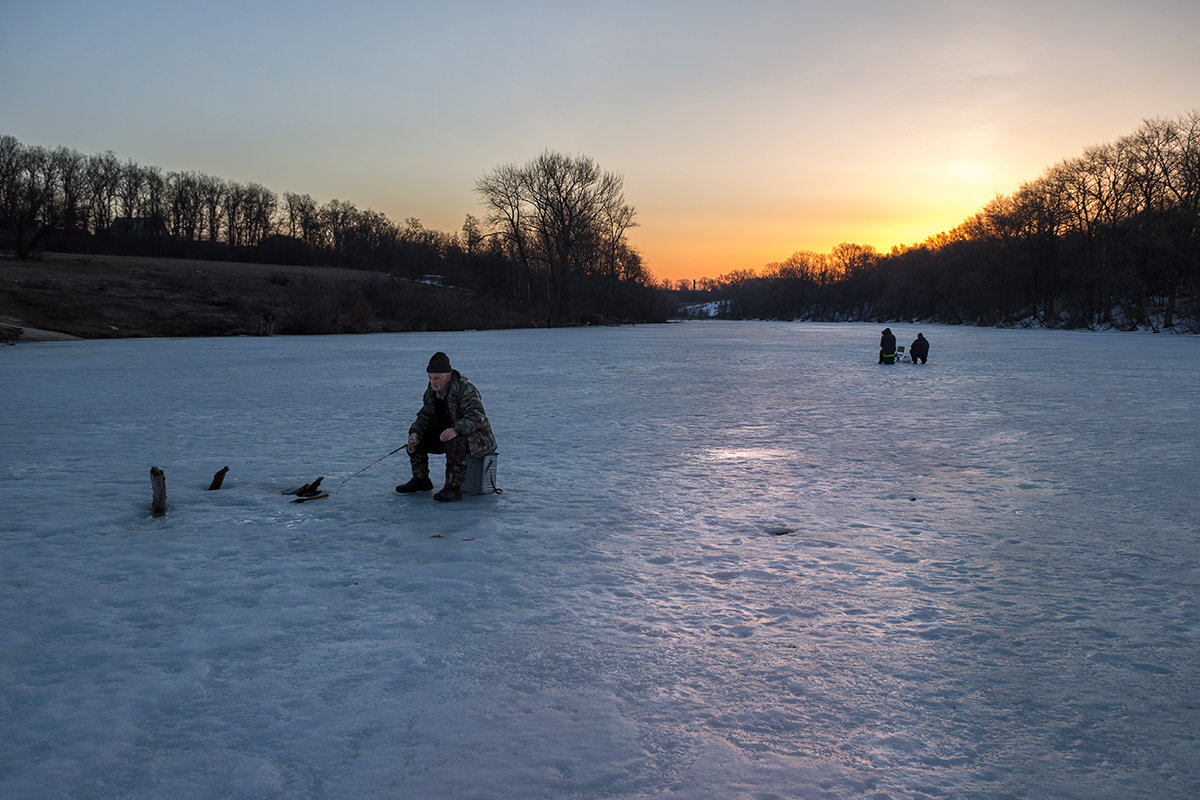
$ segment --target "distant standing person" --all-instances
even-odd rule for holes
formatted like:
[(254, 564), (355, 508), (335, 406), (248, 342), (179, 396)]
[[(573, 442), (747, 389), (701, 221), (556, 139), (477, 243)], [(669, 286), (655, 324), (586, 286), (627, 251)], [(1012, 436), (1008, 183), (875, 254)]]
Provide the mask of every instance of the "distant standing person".
[(896, 357), (897, 340), (895, 336), (889, 328), (885, 328), (881, 333), (880, 347), (879, 364), (894, 364)]
[(929, 350), (929, 343), (922, 333), (918, 333), (917, 338), (912, 343), (909, 351), (914, 364), (919, 361), (921, 364), (927, 363), (927, 359)]
[(445, 485), (434, 496), (435, 500), (445, 502), (461, 500), (468, 456), (481, 456), (495, 452), (497, 445), (477, 388), (452, 367), (446, 354), (438, 351), (431, 358), (427, 367), (428, 385), (423, 396), (423, 404), (410, 428), (407, 444), (413, 476), (409, 481), (396, 487), (396, 491), (404, 494), (431, 490), (433, 486), (430, 477), (428, 453), (446, 454)]

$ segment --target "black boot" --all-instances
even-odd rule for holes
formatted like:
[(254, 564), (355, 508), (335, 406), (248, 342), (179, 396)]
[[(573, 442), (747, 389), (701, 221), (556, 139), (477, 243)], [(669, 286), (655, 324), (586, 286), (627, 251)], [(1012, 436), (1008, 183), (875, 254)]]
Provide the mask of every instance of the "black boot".
[(447, 484), (433, 496), (436, 501), (446, 502), (461, 501), (463, 496), (461, 487), (452, 486)]
[(433, 486), (429, 477), (423, 477), (421, 478), (415, 477), (406, 482), (395, 487), (395, 491), (399, 493), (411, 493), (432, 490)]

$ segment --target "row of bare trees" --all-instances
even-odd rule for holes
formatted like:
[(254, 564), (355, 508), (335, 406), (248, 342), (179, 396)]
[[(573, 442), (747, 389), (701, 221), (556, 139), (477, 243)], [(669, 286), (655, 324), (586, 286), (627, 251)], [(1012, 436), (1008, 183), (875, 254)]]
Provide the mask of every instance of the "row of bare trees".
[(259, 244), (274, 231), (277, 202), (274, 194), (258, 184), (239, 184), (192, 172), (167, 172), (130, 161), (123, 163), (111, 152), (87, 156), (65, 147), (22, 146), (13, 136), (0, 136), (0, 219), (9, 229), (17, 257), (26, 257), (47, 237), (134, 235), (149, 237), (164, 234), (179, 242), (222, 242), (234, 248)]
[(426, 229), (416, 217), (397, 224), (383, 214), (336, 199), (321, 205), (311, 195), (286, 192), (281, 196), (257, 183), (239, 183), (196, 172), (162, 170), (119, 159), (111, 152), (87, 156), (65, 147), (25, 146), (8, 135), (0, 136), (0, 244), (24, 259), (40, 249), (241, 260), (368, 269), (411, 278), (437, 275), (439, 280), (490, 295), (506, 309), (551, 324), (570, 324), (586, 318), (661, 318), (666, 311), (638, 254), (627, 242), (625, 232), (634, 225), (635, 210), (624, 201), (621, 177), (603, 172), (588, 157), (569, 158), (549, 151), (523, 167), (501, 167), (480, 179), (477, 187), (489, 213), (486, 224), (468, 214), (460, 235)]
[(1200, 111), (1175, 118), (1148, 120), (1136, 132), (1055, 165), (1010, 196), (999, 196), (957, 227), (911, 247), (896, 247), (884, 255), (862, 245), (842, 244), (828, 254), (800, 252), (759, 272), (739, 271), (702, 284), (727, 296), (732, 317), (886, 320), (920, 319), (983, 324), (1037, 324), (1056, 327), (1161, 327), (1200, 332)]

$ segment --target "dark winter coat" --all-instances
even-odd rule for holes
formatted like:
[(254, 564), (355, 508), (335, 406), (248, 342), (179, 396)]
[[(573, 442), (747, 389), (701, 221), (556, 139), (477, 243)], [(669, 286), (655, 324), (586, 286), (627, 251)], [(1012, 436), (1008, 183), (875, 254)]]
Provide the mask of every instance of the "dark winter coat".
[[(450, 424), (460, 436), (466, 436), (469, 452), (473, 455), (485, 455), (496, 451), (497, 443), (486, 415), (479, 390), (456, 370), (452, 370), (452, 377), (445, 394), (445, 408)], [(410, 434), (415, 433), (422, 438), (433, 431), (437, 414), (436, 392), (428, 386), (423, 395), (423, 405), (409, 430)]]
[(910, 352), (913, 357), (919, 357), (923, 359), (927, 358), (929, 350), (929, 341), (919, 334), (917, 339), (913, 341), (910, 347)]
[(889, 328), (883, 331), (881, 336), (880, 345), (881, 352), (886, 355), (895, 354), (897, 346), (897, 339)]

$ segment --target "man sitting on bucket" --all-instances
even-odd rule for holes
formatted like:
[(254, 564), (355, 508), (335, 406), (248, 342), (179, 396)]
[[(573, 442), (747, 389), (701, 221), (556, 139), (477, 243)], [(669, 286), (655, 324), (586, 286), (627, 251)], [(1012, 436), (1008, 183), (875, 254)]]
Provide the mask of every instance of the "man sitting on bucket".
[(395, 488), (400, 494), (432, 490), (433, 486), (429, 476), (429, 453), (446, 454), (445, 486), (433, 496), (435, 500), (446, 502), (461, 500), (468, 456), (482, 456), (495, 452), (497, 445), (477, 388), (451, 366), (446, 353), (436, 352), (427, 365), (429, 384), (424, 393), (423, 404), (410, 428), (407, 444), (413, 478)]

